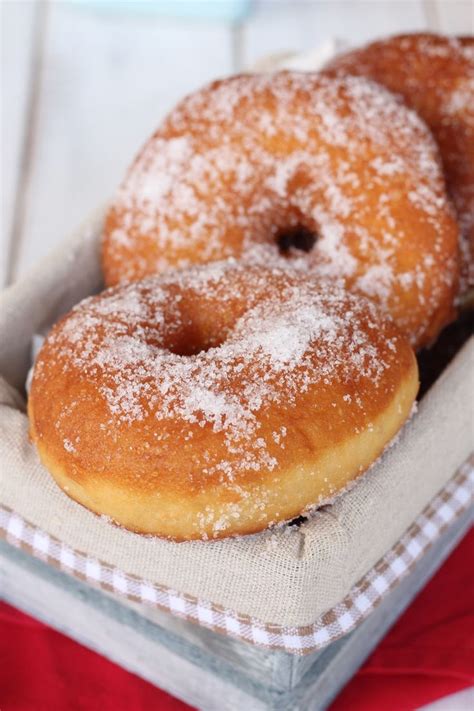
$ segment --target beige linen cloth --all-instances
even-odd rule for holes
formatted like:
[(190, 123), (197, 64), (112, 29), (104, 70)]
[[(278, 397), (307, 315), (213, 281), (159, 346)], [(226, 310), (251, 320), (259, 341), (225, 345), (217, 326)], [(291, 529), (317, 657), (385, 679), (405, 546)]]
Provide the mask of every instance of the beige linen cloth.
[(400, 537), (424, 507), (448, 481), (474, 448), (472, 402), (474, 342), (467, 344), (422, 401), (417, 412), (395, 443), (353, 489), (320, 511), (299, 528), (283, 527), (254, 536), (211, 542), (176, 543), (135, 535), (111, 524), (78, 505), (62, 493), (40, 463), (27, 435), (28, 425), (21, 394), (30, 362), (31, 335), (45, 329), (81, 298), (101, 288), (98, 248), (102, 221), (101, 212), (80, 229), (73, 239), (39, 266), (28, 277), (5, 292), (0, 307), (0, 462), (0, 503), (16, 511), (21, 517), (77, 550), (139, 577), (275, 625), (298, 626), (310, 624), (344, 597), (354, 585)]

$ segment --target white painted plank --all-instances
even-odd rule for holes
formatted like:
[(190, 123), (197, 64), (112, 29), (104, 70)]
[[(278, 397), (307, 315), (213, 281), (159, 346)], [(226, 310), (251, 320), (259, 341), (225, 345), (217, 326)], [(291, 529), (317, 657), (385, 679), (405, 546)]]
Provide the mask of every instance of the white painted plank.
[(422, 0), (300, 0), (292, 1), (258, 0), (255, 12), (243, 29), (243, 61), (245, 66), (251, 66), (264, 55), (284, 51), (302, 51), (310, 49), (330, 38), (338, 38), (352, 45), (356, 45), (381, 36), (402, 32), (426, 29), (426, 17)]
[(437, 30), (445, 33), (465, 35), (474, 33), (474, 4), (472, 0), (436, 0), (436, 15), (438, 23)]
[(87, 5), (54, 2), (50, 7), (38, 119), (38, 129), (24, 225), (24, 237), (16, 277), (65, 237), (84, 216), (108, 197), (122, 179), (135, 154), (166, 112), (186, 93), (215, 77), (232, 72), (232, 30), (228, 24), (166, 19), (152, 15), (105, 12), (95, 12)]
[(20, 174), (25, 135), (26, 118), (31, 82), (33, 40), (37, 16), (34, 2), (2, 2), (1, 7), (1, 55), (2, 59), (1, 82), (1, 177), (0, 188), (1, 210), (0, 255), (0, 287), (4, 284), (8, 265), (16, 196)]

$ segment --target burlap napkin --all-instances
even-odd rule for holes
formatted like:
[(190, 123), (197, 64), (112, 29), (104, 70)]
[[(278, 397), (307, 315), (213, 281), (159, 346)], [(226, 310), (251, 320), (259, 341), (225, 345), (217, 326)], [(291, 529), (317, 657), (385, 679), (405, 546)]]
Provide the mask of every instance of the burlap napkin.
[(472, 390), (474, 343), (468, 343), (424, 399), (396, 443), (358, 484), (299, 528), (285, 527), (258, 535), (231, 540), (178, 544), (128, 533), (101, 519), (64, 496), (41, 465), (27, 435), (28, 426), (21, 395), (29, 365), (32, 335), (45, 329), (75, 302), (101, 287), (98, 248), (102, 219), (100, 212), (76, 233), (72, 240), (40, 265), (28, 277), (5, 292), (0, 307), (0, 456), (1, 462), (0, 503), (17, 512), (23, 519), (63, 541), (70, 547), (134, 575), (273, 624), (296, 626), (308, 625), (343, 598), (353, 586), (401, 536), (432, 497), (443, 487), (473, 449)]

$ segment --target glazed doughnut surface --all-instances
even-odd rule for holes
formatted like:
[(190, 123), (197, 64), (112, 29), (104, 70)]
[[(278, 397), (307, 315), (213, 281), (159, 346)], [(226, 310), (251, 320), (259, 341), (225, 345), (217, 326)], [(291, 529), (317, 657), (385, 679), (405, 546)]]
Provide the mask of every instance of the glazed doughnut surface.
[(452, 317), (458, 272), (458, 231), (446, 199), (437, 150), (426, 126), (387, 91), (361, 78), (328, 79), (315, 74), (284, 72), (268, 76), (239, 76), (216, 82), (181, 101), (146, 145), (132, 167), (107, 216), (103, 242), (103, 264), (106, 282), (110, 285), (170, 269), (249, 253), (255, 245), (268, 244), (273, 252), (293, 246), (309, 251), (306, 262), (323, 277), (342, 278), (346, 285), (368, 295), (386, 309), (416, 346), (430, 342)]
[(414, 108), (430, 127), (439, 146), (444, 166), (447, 184), (457, 212), (463, 238), (461, 243), (463, 255), (462, 265), (463, 289), (474, 288), (474, 37), (453, 38), (432, 34), (414, 34), (390, 37), (336, 57), (324, 71), (331, 75), (356, 75), (370, 78), (403, 97), (409, 107)]
[(29, 402), (31, 435), (43, 462), (59, 484), (74, 500), (134, 531), (177, 539), (216, 538), (259, 531), (276, 522), (287, 520), (340, 492), (378, 457), (410, 413), (418, 385), (416, 360), (408, 343), (391, 322), (381, 318), (373, 304), (288, 268), (247, 266), (230, 260), (113, 288), (78, 305), (54, 327), (40, 353), (35, 368)]

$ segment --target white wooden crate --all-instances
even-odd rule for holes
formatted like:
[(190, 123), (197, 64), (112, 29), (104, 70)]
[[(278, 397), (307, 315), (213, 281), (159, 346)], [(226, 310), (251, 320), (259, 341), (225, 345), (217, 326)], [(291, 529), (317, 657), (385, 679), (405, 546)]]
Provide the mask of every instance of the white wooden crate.
[(92, 588), (5, 543), (0, 540), (0, 589), (5, 600), (190, 704), (204, 711), (277, 711), (323, 711), (356, 671), (391, 626), (459, 541), (474, 520), (471, 509), (449, 527), (401, 584), (390, 593), (368, 619), (353, 632), (323, 650), (304, 657), (297, 657), (284, 652), (263, 650), (209, 631), (165, 613), (154, 613), (152, 621), (144, 609)]

